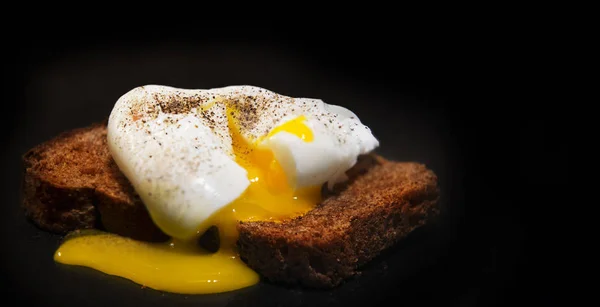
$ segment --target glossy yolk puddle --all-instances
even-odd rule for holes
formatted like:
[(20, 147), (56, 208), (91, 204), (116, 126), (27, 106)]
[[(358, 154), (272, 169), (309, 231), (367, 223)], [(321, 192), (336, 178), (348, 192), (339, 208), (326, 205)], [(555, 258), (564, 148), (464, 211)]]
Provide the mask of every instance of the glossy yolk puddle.
[[(246, 169), (251, 183), (244, 193), (234, 201), (211, 217), (206, 225), (199, 225), (199, 229), (205, 229), (212, 224), (219, 228), (220, 248), (217, 253), (210, 253), (204, 250), (198, 245), (196, 240), (188, 242), (173, 240), (163, 243), (142, 242), (108, 233), (78, 236), (65, 240), (54, 255), (55, 261), (65, 264), (77, 265), (89, 267), (111, 275), (117, 275), (131, 280), (143, 286), (163, 291), (190, 294), (218, 293), (247, 287), (259, 282), (259, 276), (240, 260), (235, 246), (238, 236), (236, 226), (239, 221), (255, 221), (262, 220), (279, 221), (304, 214), (320, 202), (321, 195), (319, 186), (295, 190), (289, 184), (285, 173), (269, 149), (260, 149), (257, 145), (263, 139), (250, 142), (243, 138), (233, 117), (235, 113), (228, 112), (229, 126), (237, 163)], [(268, 137), (280, 132), (288, 132), (310, 143), (313, 139), (312, 131), (304, 123), (304, 115), (274, 128)]]

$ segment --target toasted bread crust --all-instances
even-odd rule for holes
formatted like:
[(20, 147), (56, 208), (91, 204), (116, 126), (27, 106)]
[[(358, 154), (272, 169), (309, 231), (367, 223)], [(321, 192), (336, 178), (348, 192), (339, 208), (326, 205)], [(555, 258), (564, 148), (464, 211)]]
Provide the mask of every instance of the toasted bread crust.
[[(333, 191), (324, 191), (324, 201), (306, 215), (283, 223), (261, 222), (239, 223), (240, 236), (238, 243), (241, 258), (252, 268), (271, 281), (323, 288), (338, 286), (345, 278), (355, 275), (360, 267), (416, 228), (429, 222), (439, 213), (436, 206), (439, 195), (436, 175), (422, 164), (393, 162), (374, 155), (360, 157), (356, 166), (347, 172), (351, 180), (335, 187)], [(26, 216), (42, 229), (63, 234), (76, 229), (97, 228), (141, 240), (162, 241), (169, 238), (154, 225), (145, 207), (128, 181), (113, 161), (106, 142), (106, 123), (100, 123), (88, 127), (69, 131), (33, 148), (23, 156), (24, 172), (22, 195)]]

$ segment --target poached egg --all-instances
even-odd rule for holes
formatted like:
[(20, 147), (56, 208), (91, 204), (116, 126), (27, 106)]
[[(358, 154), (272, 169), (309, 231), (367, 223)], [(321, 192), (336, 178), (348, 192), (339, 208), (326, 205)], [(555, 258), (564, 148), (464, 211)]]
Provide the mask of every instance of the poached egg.
[[(120, 276), (154, 289), (187, 294), (224, 292), (249, 286), (258, 282), (259, 276), (239, 259), (235, 245), (238, 236), (236, 226), (241, 221), (266, 220), (280, 222), (306, 213), (321, 201), (321, 189), (324, 184), (331, 186), (346, 179), (345, 172), (355, 164), (359, 155), (368, 153), (380, 144), (355, 114), (343, 107), (327, 104), (317, 99), (287, 97), (262, 88), (251, 86), (234, 86), (204, 90), (181, 89), (166, 86), (148, 85), (133, 89), (118, 99), (110, 115), (108, 125), (108, 145), (114, 160), (141, 198), (155, 224), (172, 239), (165, 243), (141, 242), (107, 233), (79, 236), (66, 240), (55, 253), (55, 260), (62, 263), (87, 266), (112, 275)], [(198, 247), (197, 240), (211, 225), (219, 228), (220, 248), (215, 254)]]

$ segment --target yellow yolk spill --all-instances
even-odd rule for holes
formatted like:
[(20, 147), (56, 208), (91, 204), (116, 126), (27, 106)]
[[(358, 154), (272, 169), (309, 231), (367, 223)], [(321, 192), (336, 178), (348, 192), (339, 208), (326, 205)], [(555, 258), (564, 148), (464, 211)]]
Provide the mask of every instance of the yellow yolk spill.
[[(232, 115), (228, 112), (229, 126), (237, 163), (247, 170), (250, 185), (240, 197), (212, 216), (206, 225), (198, 225), (201, 230), (213, 225), (219, 228), (220, 248), (217, 253), (210, 253), (202, 249), (196, 242), (185, 242), (173, 240), (165, 243), (155, 243), (143, 242), (107, 233), (79, 236), (65, 240), (54, 255), (55, 261), (65, 264), (77, 265), (89, 267), (111, 275), (121, 276), (149, 288), (176, 293), (195, 294), (215, 293), (235, 290), (256, 284), (259, 280), (258, 274), (245, 265), (240, 259), (235, 246), (238, 236), (237, 227), (238, 221), (257, 221), (262, 220), (279, 221), (301, 215), (312, 209), (321, 199), (320, 185), (296, 190), (289, 185), (286, 174), (269, 149), (260, 149), (257, 145), (262, 139), (250, 143), (242, 137)], [(288, 132), (310, 143), (313, 139), (312, 131), (304, 124), (305, 116), (300, 116), (273, 129), (267, 138), (281, 132)]]

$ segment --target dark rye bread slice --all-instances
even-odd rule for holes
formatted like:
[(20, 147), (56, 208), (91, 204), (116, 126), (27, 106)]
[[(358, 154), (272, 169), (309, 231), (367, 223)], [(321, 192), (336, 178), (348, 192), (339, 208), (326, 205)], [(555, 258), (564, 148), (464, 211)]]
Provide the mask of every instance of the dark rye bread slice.
[[(271, 281), (317, 287), (332, 287), (356, 273), (358, 268), (416, 228), (430, 221), (438, 212), (436, 205), (438, 196), (437, 179), (434, 173), (421, 164), (392, 162), (377, 156), (361, 156), (357, 165), (347, 172), (351, 179), (324, 196), (324, 201), (306, 215), (284, 223), (248, 222), (239, 224), (240, 236), (238, 243), (241, 258), (251, 267)], [(28, 151), (24, 156), (23, 204), (27, 217), (43, 229), (63, 234), (76, 229), (97, 228), (141, 240), (160, 241), (168, 239), (152, 222), (143, 204), (128, 181), (111, 158), (106, 141), (106, 122), (66, 132)]]
[(364, 172), (334, 194), (329, 196), (314, 209), (303, 216), (284, 223), (261, 222), (241, 223), (239, 227), (240, 233), (238, 244), (241, 256), (249, 266), (271, 281), (276, 282), (322, 288), (333, 287), (357, 273), (357, 269), (418, 227), (432, 221), (439, 213), (437, 205), (439, 194), (436, 175), (422, 164), (393, 162), (376, 156), (372, 158), (374, 165), (366, 169), (358, 168)]
[(27, 217), (43, 229), (62, 234), (78, 229), (98, 228), (122, 235), (148, 241), (159, 241), (169, 239), (152, 221), (145, 207), (129, 182), (119, 170), (111, 156), (107, 144), (106, 131), (106, 123), (100, 123), (83, 128), (68, 131), (30, 150), (23, 155), (24, 173), (22, 188), (23, 205)]

